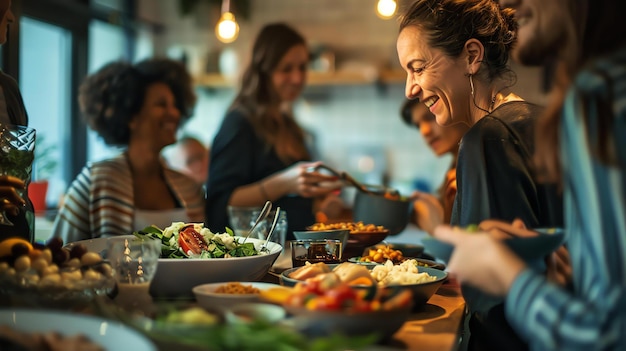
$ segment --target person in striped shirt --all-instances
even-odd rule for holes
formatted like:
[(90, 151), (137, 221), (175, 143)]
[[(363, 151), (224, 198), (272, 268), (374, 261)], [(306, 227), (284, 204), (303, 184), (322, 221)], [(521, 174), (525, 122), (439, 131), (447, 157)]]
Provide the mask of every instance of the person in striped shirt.
[(168, 168), (160, 153), (163, 148), (176, 142), (176, 134), (181, 124), (191, 116), (196, 99), (192, 85), (192, 80), (184, 65), (170, 59), (152, 58), (133, 64), (121, 61), (111, 62), (84, 80), (79, 90), (79, 104), (86, 121), (108, 145), (121, 147), (123, 152), (112, 158), (87, 164), (73, 182), (67, 192), (54, 224), (53, 235), (60, 237), (66, 242), (102, 237), (129, 234), (150, 225), (164, 228), (174, 222), (202, 222), (204, 218), (204, 193), (202, 186), (186, 175)]
[[(554, 282), (530, 269), (501, 242), (488, 234), (467, 233), (457, 228), (441, 226), (434, 231), (436, 237), (456, 246), (447, 268), (463, 282), (480, 288), (489, 293), (506, 297), (505, 315), (518, 334), (527, 341), (532, 350), (626, 350), (626, 29), (618, 0), (500, 0), (501, 6), (514, 8), (519, 26), (514, 58), (526, 65), (542, 64), (550, 59), (554, 66), (552, 101), (537, 127), (537, 160), (547, 179), (560, 180), (563, 189), (566, 239), (572, 270), (572, 286), (568, 287)], [(502, 226), (500, 230), (516, 230)]]

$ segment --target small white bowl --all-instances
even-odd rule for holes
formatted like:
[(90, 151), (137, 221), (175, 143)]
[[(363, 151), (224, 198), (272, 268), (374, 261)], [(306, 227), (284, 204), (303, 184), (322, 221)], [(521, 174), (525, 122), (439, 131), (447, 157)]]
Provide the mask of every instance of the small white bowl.
[(286, 312), (284, 308), (278, 305), (262, 303), (247, 303), (234, 306), (225, 312), (225, 318), (228, 324), (244, 324), (257, 321), (269, 324), (274, 324), (286, 318)]
[[(219, 283), (213, 283), (203, 284), (193, 287), (192, 291), (199, 305), (207, 310), (220, 311), (225, 311), (237, 305), (244, 303), (256, 302), (260, 301), (260, 294), (240, 294), (218, 293), (214, 292), (220, 287), (233, 282), (221, 282)], [(262, 282), (237, 282), (242, 285), (247, 286), (251, 286), (260, 290), (265, 290), (271, 288), (279, 287), (280, 285)]]

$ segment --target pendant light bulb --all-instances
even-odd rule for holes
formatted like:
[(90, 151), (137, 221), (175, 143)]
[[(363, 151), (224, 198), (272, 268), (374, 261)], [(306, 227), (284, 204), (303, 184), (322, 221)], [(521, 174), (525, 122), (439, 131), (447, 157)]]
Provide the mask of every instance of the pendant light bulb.
[(216, 35), (219, 40), (224, 43), (229, 43), (233, 42), (237, 39), (239, 31), (239, 26), (235, 19), (235, 16), (230, 12), (224, 12), (221, 17), (216, 26)]
[(397, 9), (397, 4), (395, 0), (379, 0), (377, 4), (377, 14), (380, 18), (384, 19), (388, 19), (392, 18), (395, 14)]

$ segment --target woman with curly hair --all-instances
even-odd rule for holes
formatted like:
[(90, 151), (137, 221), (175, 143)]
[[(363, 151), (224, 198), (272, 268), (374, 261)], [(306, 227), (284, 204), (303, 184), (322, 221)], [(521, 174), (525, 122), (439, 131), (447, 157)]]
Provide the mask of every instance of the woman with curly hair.
[(309, 55), (305, 39), (291, 27), (281, 23), (273, 23), (262, 28), (253, 45), (251, 61), (243, 76), (241, 87), (212, 143), (209, 179), (207, 184), (206, 225), (214, 231), (223, 231), (228, 224), (227, 206), (262, 206), (268, 199), (287, 212), (288, 229), (287, 238), (292, 238), (292, 230), (301, 230), (315, 222), (314, 199), (320, 199), (337, 189), (339, 183), (333, 183), (334, 178), (320, 173), (307, 171), (320, 163), (310, 162), (311, 155), (305, 142), (305, 134), (293, 116), (290, 104), (299, 97), (305, 86)]
[(124, 151), (116, 157), (87, 165), (74, 181), (66, 194), (55, 223), (53, 233), (68, 242), (97, 237), (127, 234), (153, 224), (162, 228), (174, 221), (202, 221), (204, 205), (203, 191), (200, 185), (187, 176), (167, 168), (160, 156), (161, 149), (176, 142), (176, 134), (179, 126), (191, 116), (196, 99), (192, 86), (191, 78), (182, 64), (166, 59), (148, 59), (133, 65), (123, 62), (110, 63), (85, 79), (79, 90), (79, 105), (88, 125), (99, 134), (108, 145), (124, 147)]

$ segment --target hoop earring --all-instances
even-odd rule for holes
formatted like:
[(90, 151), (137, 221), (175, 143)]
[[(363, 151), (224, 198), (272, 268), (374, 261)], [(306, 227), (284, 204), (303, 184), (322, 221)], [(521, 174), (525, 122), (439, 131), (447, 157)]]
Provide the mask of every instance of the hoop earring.
[(472, 101), (475, 107), (487, 113), (488, 114), (491, 112), (477, 105), (473, 81), (473, 74), (470, 73), (469, 75), (469, 79), (471, 90)]

